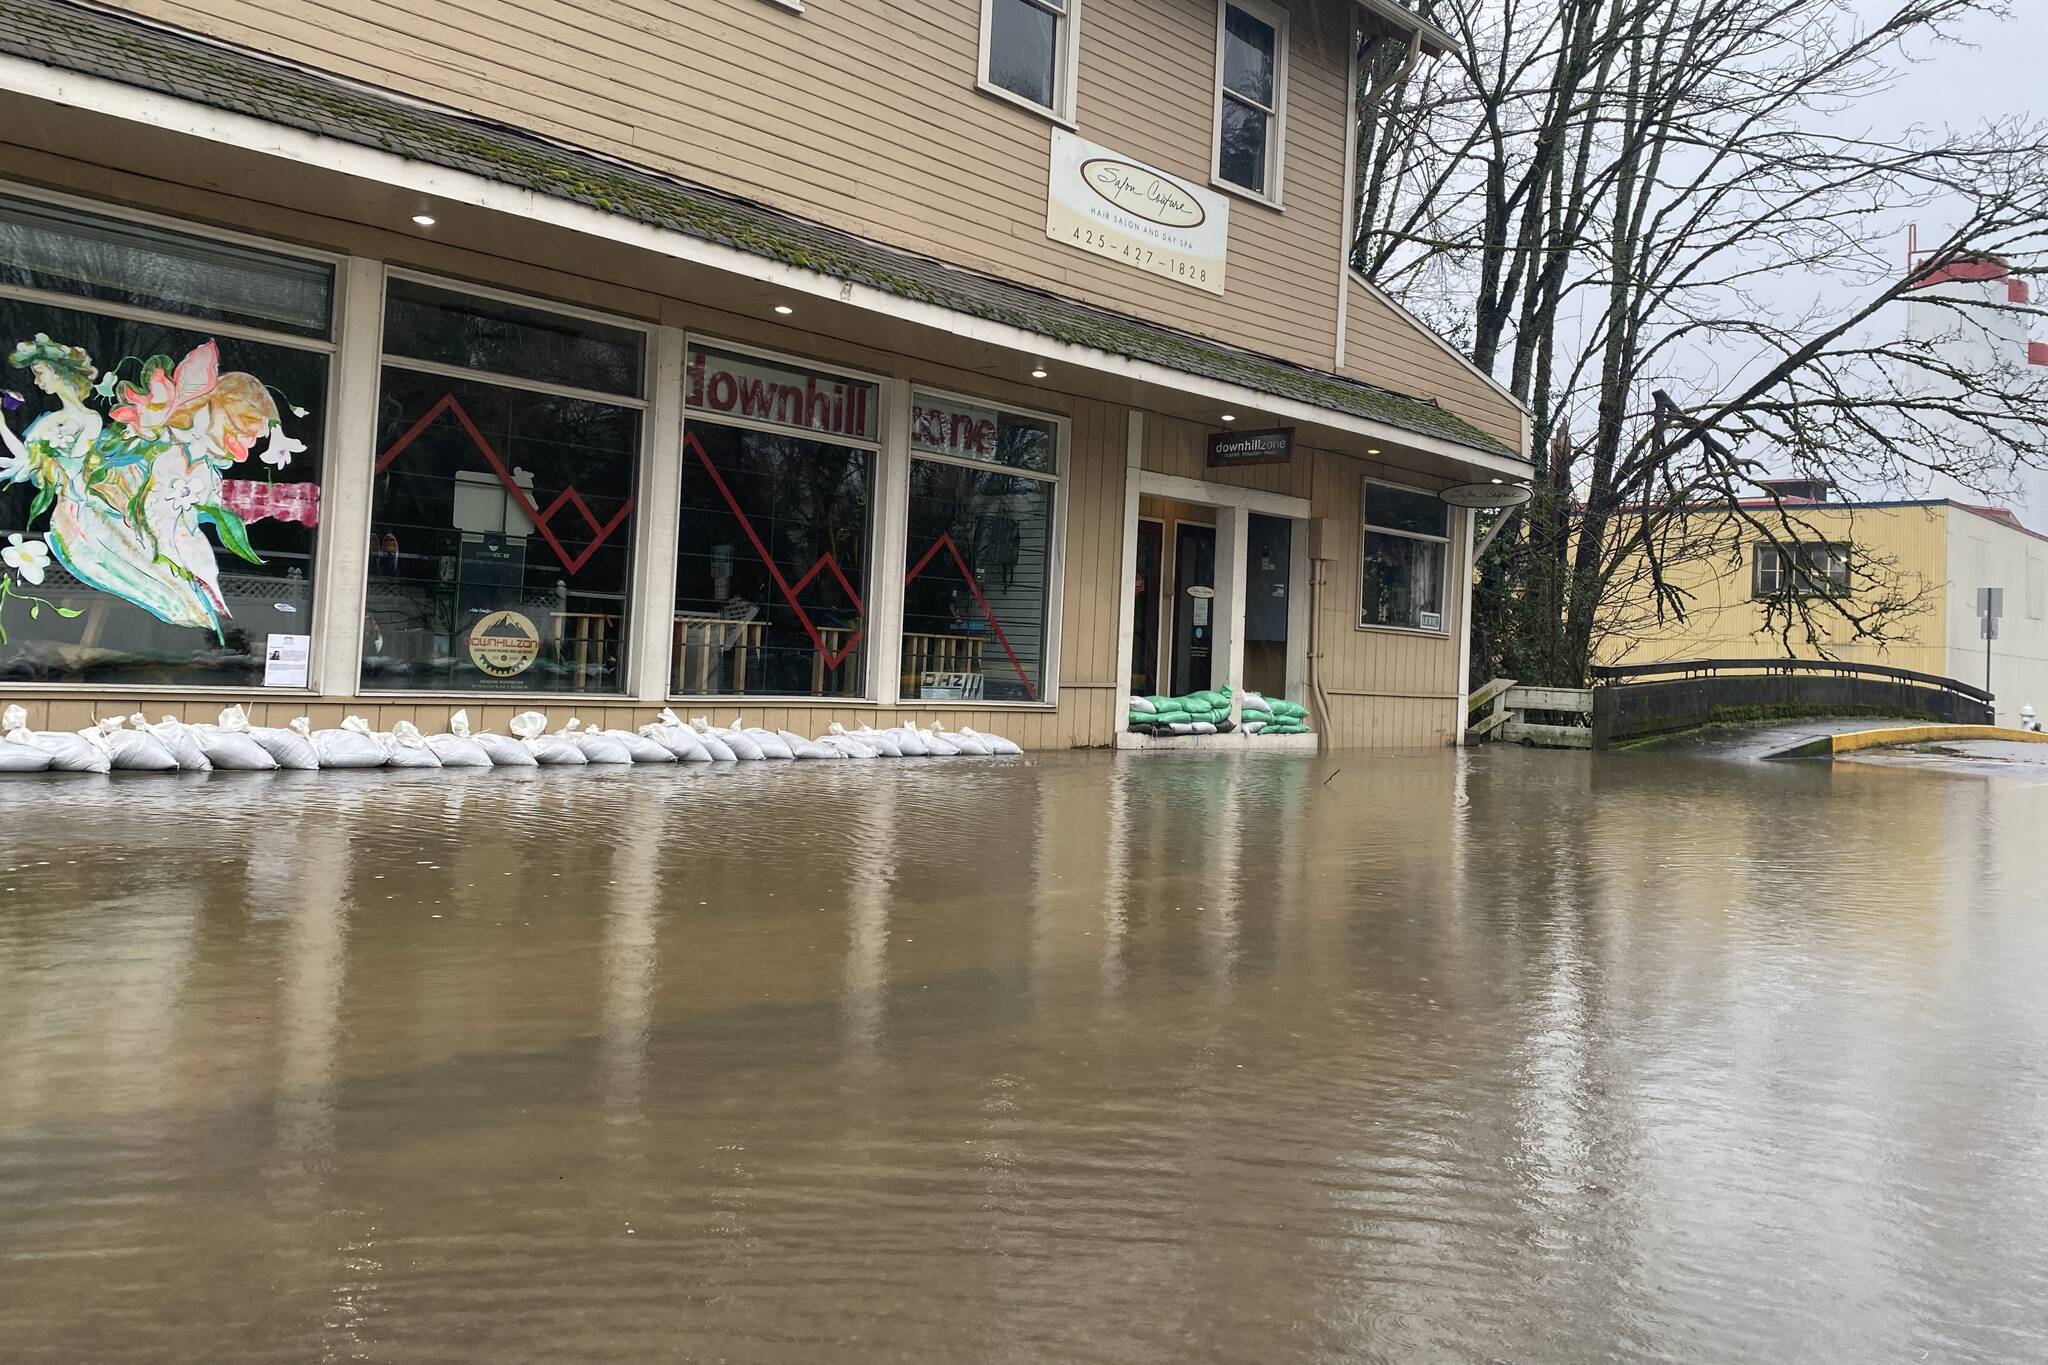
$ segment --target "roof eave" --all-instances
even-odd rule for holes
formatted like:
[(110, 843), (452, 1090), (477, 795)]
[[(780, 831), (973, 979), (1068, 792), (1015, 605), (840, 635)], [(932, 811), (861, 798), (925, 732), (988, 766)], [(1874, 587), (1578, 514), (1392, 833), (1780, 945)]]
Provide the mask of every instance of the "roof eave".
[(1392, 0), (1357, 0), (1358, 7), (1387, 27), (1419, 40), (1422, 52), (1431, 58), (1440, 58), (1450, 54), (1455, 48), (1455, 42), (1448, 32)]

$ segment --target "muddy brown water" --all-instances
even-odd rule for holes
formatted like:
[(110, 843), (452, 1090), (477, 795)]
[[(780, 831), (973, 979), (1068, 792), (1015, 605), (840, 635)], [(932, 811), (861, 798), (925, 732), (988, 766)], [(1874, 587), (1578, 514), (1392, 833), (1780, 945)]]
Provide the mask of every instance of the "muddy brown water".
[(1016, 761), (661, 770), (6, 780), (0, 804), (0, 1358), (9, 1362), (474, 1361), (2008, 1361), (2048, 1356), (2048, 786), (1891, 768), (1492, 751), (1316, 759), (1068, 756)]

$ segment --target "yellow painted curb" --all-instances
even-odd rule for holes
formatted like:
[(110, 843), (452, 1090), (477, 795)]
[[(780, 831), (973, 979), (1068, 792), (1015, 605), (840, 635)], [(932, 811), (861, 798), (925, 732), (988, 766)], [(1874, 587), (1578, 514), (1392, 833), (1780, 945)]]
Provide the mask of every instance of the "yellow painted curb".
[(1839, 734), (1831, 737), (1831, 752), (1837, 755), (1866, 749), (1933, 742), (1979, 740), (2014, 741), (2032, 743), (2048, 743), (2048, 734), (1990, 725), (1926, 724), (1883, 728)]

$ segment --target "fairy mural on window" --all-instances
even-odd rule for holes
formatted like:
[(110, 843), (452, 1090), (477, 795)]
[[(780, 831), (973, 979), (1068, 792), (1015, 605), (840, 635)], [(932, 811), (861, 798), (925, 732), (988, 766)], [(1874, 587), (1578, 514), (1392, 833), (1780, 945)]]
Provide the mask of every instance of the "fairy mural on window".
[(0, 194), (0, 641), (0, 682), (260, 686), (275, 637), (310, 635), (333, 310), (332, 264), (62, 203)]
[(312, 541), (321, 516), (316, 443), (326, 375), (325, 355), (237, 339), (224, 341), (155, 323), (20, 305), (1, 298), (0, 360), (0, 680), (258, 685), (269, 637), (310, 633)]
[[(251, 545), (244, 516), (234, 508), (246, 481), (226, 476), (253, 456), (263, 464), (283, 469), (306, 444), (287, 434), (276, 403), (261, 381), (248, 373), (220, 373), (218, 345), (210, 340), (175, 363), (163, 354), (139, 362), (139, 383), (122, 381), (119, 367), (100, 375), (87, 351), (40, 334), (15, 346), (8, 362), (59, 405), (36, 416), (21, 434), (0, 425), (7, 456), (0, 463), (0, 481), (34, 486), (28, 522), (49, 514), (43, 537), (58, 563), (81, 583), (135, 604), (168, 624), (211, 630), (224, 643), (223, 618), (233, 614), (222, 592), (212, 530), (221, 547), (251, 564), (264, 562)], [(16, 532), (8, 545), (19, 555), (30, 542)], [(4, 400), (9, 409), (25, 405), (11, 389)], [(104, 417), (89, 401), (112, 404)], [(59, 616), (78, 616), (77, 609), (57, 608)]]

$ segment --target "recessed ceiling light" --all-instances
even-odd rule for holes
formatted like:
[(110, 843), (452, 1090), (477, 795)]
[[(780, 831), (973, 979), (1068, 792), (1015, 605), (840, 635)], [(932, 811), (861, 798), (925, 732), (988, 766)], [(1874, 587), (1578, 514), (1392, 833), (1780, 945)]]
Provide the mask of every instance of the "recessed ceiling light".
[(413, 215), (411, 221), (419, 227), (426, 228), (434, 226), (437, 220), (431, 215), (422, 213)]
[(1365, 452), (1370, 456), (1377, 456), (1382, 453), (1380, 449), (1376, 448), (1370, 448)]
[(793, 307), (785, 304), (779, 304), (774, 306), (773, 312), (779, 315), (786, 316), (792, 315), (794, 311)]
[(1235, 415), (1226, 413), (1221, 415), (1221, 420), (1224, 422), (1233, 422), (1237, 419)]
[(1505, 480), (1498, 478), (1491, 479), (1491, 484), (1498, 485), (1503, 484)]
[(1032, 378), (1042, 380), (1048, 377), (1048, 372), (1042, 365), (1034, 368), (1030, 373)]

